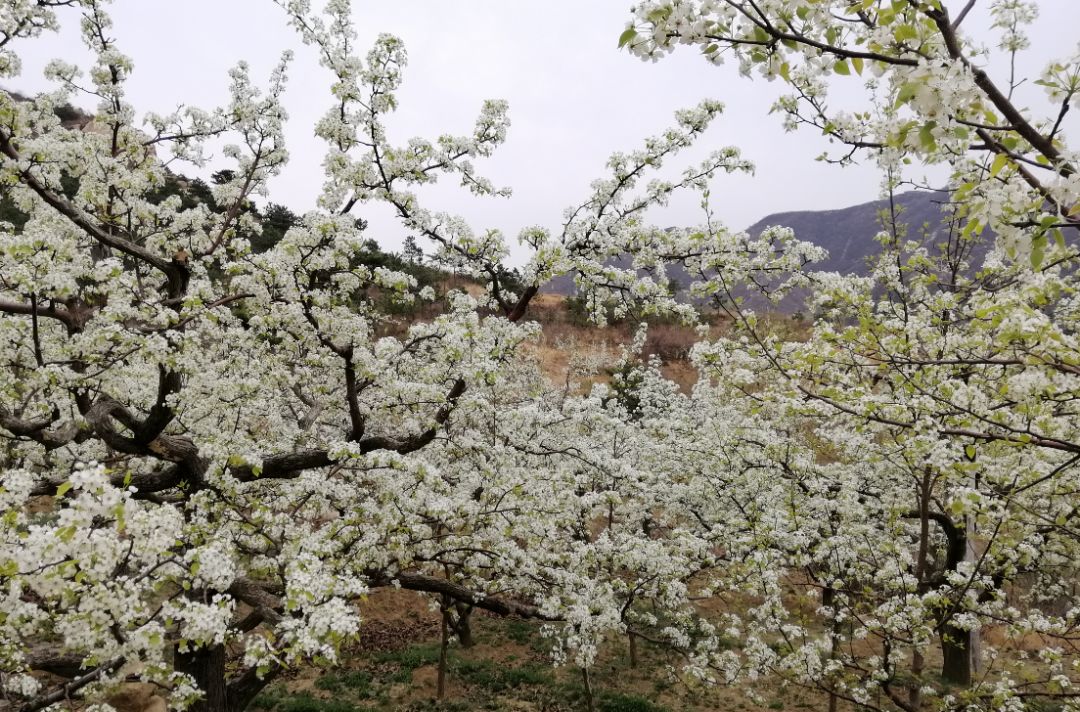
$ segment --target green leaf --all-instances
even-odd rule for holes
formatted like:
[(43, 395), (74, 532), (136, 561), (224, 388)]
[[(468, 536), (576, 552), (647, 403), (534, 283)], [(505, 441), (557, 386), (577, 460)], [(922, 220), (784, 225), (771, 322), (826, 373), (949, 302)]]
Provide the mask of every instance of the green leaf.
[(990, 173), (991, 177), (996, 177), (1008, 163), (1008, 156), (1005, 154), (998, 154), (993, 161), (990, 168)]
[(782, 78), (786, 81), (790, 82), (790, 68), (789, 63), (785, 62), (780, 65), (779, 72)]
[(898, 107), (910, 101), (915, 95), (920, 85), (916, 82), (909, 82), (902, 85), (899, 90), (896, 99), (895, 106)]
[(618, 47), (622, 48), (632, 41), (637, 35), (637, 30), (633, 26), (627, 29), (619, 36)]
[(965, 446), (964, 451), (965, 455), (969, 461), (974, 461), (976, 457), (976, 449), (974, 445), (968, 444), (970, 445)]
[(1044, 257), (1047, 240), (1045, 233), (1036, 236), (1032, 239), (1031, 260), (1031, 265), (1033, 269), (1038, 270), (1042, 263)]
[(920, 128), (919, 135), (920, 144), (926, 151), (931, 152), (935, 150), (936, 146), (936, 140), (932, 130), (936, 127), (936, 122), (930, 121), (925, 124)]
[(983, 230), (983, 224), (976, 218), (972, 218), (967, 223), (962, 231), (962, 235), (967, 238), (981, 234)]
[(864, 67), (864, 60), (859, 57), (853, 57), (851, 60), (852, 65), (855, 70), (857, 74), (862, 75)]
[(914, 40), (918, 38), (918, 33), (915, 26), (908, 24), (904, 24), (895, 28), (893, 32), (894, 38), (897, 42), (902, 42), (910, 40)]
[(649, 21), (655, 24), (659, 24), (665, 21), (670, 15), (672, 11), (672, 8), (667, 6), (654, 9), (648, 13), (647, 18)]
[(837, 61), (834, 65), (833, 69), (837, 74), (846, 75), (850, 75), (850, 68), (846, 60), (841, 59)]
[(62, 498), (72, 487), (72, 482), (64, 482), (57, 487), (56, 498)]

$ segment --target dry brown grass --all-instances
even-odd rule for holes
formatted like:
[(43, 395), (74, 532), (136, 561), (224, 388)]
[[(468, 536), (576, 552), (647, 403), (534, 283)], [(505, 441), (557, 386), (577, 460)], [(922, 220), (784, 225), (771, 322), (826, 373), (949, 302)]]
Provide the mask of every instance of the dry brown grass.
[[(605, 368), (610, 368), (618, 358), (623, 348), (631, 342), (638, 325), (631, 320), (599, 327), (584, 321), (569, 308), (566, 298), (560, 295), (542, 294), (536, 297), (530, 306), (528, 317), (540, 323), (543, 328), (539, 342), (532, 351), (545, 375), (555, 383), (565, 384), (569, 372), (586, 360), (607, 361)], [(686, 393), (697, 383), (698, 374), (689, 361), (690, 349), (700, 339), (694, 327), (663, 321), (650, 322), (642, 356), (646, 358), (657, 356), (663, 363), (661, 371)], [(726, 332), (731, 326), (727, 320), (717, 317), (712, 320), (709, 327), (709, 337), (716, 337)], [(607, 380), (611, 373), (603, 369), (590, 377), (583, 380), (583, 386)]]
[[(572, 310), (566, 297), (553, 294), (538, 294), (531, 302), (526, 317), (543, 326), (539, 341), (527, 349), (527, 353), (534, 358), (547, 378), (560, 386), (574, 380), (580, 391), (592, 384), (606, 381), (610, 376), (609, 368), (619, 357), (623, 348), (632, 341), (638, 324), (629, 320), (601, 327), (594, 325)], [(694, 328), (680, 324), (657, 320), (650, 323), (642, 357), (658, 356), (663, 363), (662, 372), (688, 393), (697, 381), (697, 372), (689, 362), (690, 349), (700, 338)], [(433, 303), (419, 303), (378, 326), (376, 335), (403, 337), (413, 323), (433, 320), (444, 311), (445, 305), (440, 299)], [(481, 287), (465, 278), (451, 276), (437, 284), (437, 291), (443, 295), (452, 290), (463, 290), (475, 296), (481, 293)], [(711, 317), (709, 337), (717, 337), (730, 329), (730, 322), (722, 317)], [(791, 327), (778, 317), (780, 327)], [(588, 364), (594, 372), (589, 374)]]

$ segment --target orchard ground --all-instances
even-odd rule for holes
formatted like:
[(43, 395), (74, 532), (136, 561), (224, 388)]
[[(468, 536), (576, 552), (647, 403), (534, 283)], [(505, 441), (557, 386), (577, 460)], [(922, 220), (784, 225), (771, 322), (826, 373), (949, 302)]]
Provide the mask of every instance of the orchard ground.
[[(269, 687), (254, 703), (252, 709), (276, 712), (391, 712), (502, 710), (522, 712), (575, 712), (587, 706), (580, 670), (573, 666), (552, 667), (546, 653), (547, 644), (539, 623), (478, 613), (474, 616), (475, 644), (467, 649), (455, 644), (449, 655), (447, 694), (442, 702), (436, 701), (437, 664), (439, 656), (439, 612), (429, 610), (422, 597), (407, 591), (379, 591), (361, 607), (371, 613), (371, 626), (342, 668), (333, 670), (306, 669)], [(823, 709), (821, 698), (802, 691), (782, 689), (768, 680), (755, 689), (761, 703), (754, 703), (742, 689), (693, 686), (669, 673), (668, 666), (679, 662), (670, 653), (638, 640), (636, 667), (631, 662), (627, 640), (612, 644), (590, 674), (598, 712), (675, 712), (795, 710)]]

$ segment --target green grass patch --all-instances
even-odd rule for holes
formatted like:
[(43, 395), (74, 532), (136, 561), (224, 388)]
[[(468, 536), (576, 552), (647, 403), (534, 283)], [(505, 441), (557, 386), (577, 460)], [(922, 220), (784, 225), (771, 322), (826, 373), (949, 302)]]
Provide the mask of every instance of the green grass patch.
[(516, 687), (530, 685), (551, 685), (554, 681), (554, 677), (551, 669), (540, 665), (527, 664), (523, 666), (509, 669), (503, 672), (503, 676), (504, 680), (509, 687)]
[(506, 621), (505, 628), (506, 637), (512, 641), (519, 644), (526, 645), (530, 643), (534, 634), (533, 626), (529, 623), (523, 620), (510, 619)]
[(439, 644), (425, 644), (399, 650), (382, 652), (376, 654), (372, 660), (376, 663), (392, 663), (411, 671), (426, 665), (438, 664), (440, 649)]
[(251, 704), (252, 708), (263, 710), (273, 710), (285, 695), (284, 689), (273, 686), (266, 688), (255, 697)]
[(656, 704), (644, 697), (638, 695), (606, 692), (601, 694), (597, 707), (598, 712), (669, 712), (667, 708)]
[[(499, 692), (527, 685), (548, 685), (555, 681), (550, 669), (540, 665), (529, 663), (519, 666), (487, 660), (464, 659), (459, 649), (449, 649), (447, 672), (450, 678), (472, 687), (480, 688), (493, 692)], [(388, 681), (409, 683), (414, 669), (429, 665), (437, 665), (439, 658), (439, 645), (419, 645), (407, 649), (379, 653), (372, 660), (376, 664), (397, 666), (397, 670), (389, 674)], [(319, 685), (322, 689), (335, 691), (349, 687), (346, 681), (327, 675)], [(367, 690), (373, 682), (373, 677), (367, 673), (365, 678), (354, 680), (358, 689)]]
[(334, 693), (350, 692), (359, 697), (364, 698), (372, 696), (372, 686), (373, 678), (370, 672), (362, 670), (333, 671), (325, 674), (314, 684), (319, 689)]
[(518, 667), (507, 667), (488, 660), (465, 660), (453, 659), (447, 669), (451, 677), (473, 687), (481, 687), (494, 693), (529, 685), (547, 685), (553, 682), (554, 678), (550, 670), (538, 665), (528, 664)]
[(266, 690), (254, 699), (252, 708), (276, 712), (371, 712), (370, 708), (360, 707), (341, 700), (326, 700), (317, 698), (307, 693), (302, 693), (294, 695), (286, 693), (282, 690)]

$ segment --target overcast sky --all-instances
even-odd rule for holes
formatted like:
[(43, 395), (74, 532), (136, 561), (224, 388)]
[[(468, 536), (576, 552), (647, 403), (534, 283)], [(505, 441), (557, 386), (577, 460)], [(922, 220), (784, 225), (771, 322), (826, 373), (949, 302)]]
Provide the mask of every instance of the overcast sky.
[[(656, 64), (644, 63), (616, 49), (617, 39), (629, 17), (630, 0), (358, 0), (354, 4), (361, 41), (365, 47), (382, 31), (404, 39), (410, 56), (398, 112), (388, 122), (391, 138), (402, 142), (417, 134), (433, 139), (440, 133), (468, 133), (484, 98), (507, 99), (512, 123), (507, 144), (480, 167), (497, 185), (511, 185), (515, 194), (510, 199), (475, 199), (449, 183), (421, 194), (428, 207), (463, 214), (477, 230), (499, 227), (513, 240), (521, 227), (537, 224), (557, 226), (564, 208), (581, 200), (611, 152), (634, 149), (644, 137), (661, 131), (672, 122), (672, 112), (707, 98), (721, 99), (728, 107), (686, 162), (724, 145), (737, 144), (758, 169), (753, 177), (719, 177), (713, 188), (714, 210), (729, 226), (743, 228), (772, 212), (842, 207), (877, 198), (879, 178), (870, 167), (837, 168), (814, 160), (828, 145), (811, 131), (784, 134), (779, 116), (767, 113), (783, 85), (739, 77), (734, 66), (712, 67), (690, 48)], [(248, 60), (255, 78), (263, 82), (285, 47), (296, 51), (288, 94), (290, 166), (271, 185), (271, 199), (301, 212), (311, 207), (321, 184), (322, 144), (311, 134), (314, 123), (330, 104), (327, 72), (319, 67), (312, 49), (301, 45), (272, 0), (117, 0), (111, 10), (120, 49), (134, 58), (135, 68), (128, 95), (139, 111), (168, 111), (181, 104), (211, 107), (227, 101), (227, 69), (240, 60)], [(61, 9), (65, 31), (23, 45), (24, 76), (8, 82), (9, 88), (31, 93), (45, 88), (40, 69), (55, 56), (86, 66), (75, 11)], [(1034, 67), (1072, 52), (1080, 25), (1080, 0), (1039, 0), (1041, 16), (1031, 35), (1041, 40), (1025, 62)], [(389, 248), (399, 245), (404, 234), (386, 212), (368, 207), (361, 214), (371, 221), (373, 235)], [(687, 198), (652, 216), (659, 224), (694, 224), (702, 219), (696, 200)], [(982, 15), (964, 23), (987, 43), (996, 43)], [(840, 95), (858, 96), (859, 78), (852, 76)]]

